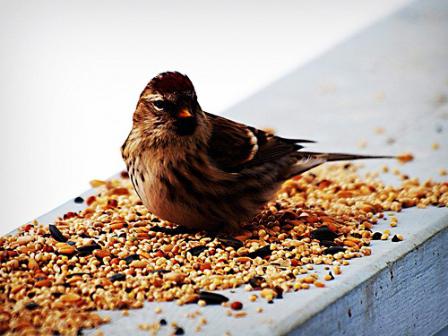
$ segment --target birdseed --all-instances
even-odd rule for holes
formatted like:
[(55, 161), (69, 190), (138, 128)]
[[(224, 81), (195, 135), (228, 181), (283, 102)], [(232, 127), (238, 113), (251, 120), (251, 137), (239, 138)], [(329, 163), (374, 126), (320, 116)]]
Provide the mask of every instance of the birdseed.
[[(98, 193), (85, 199), (86, 208), (77, 212), (69, 212), (49, 225), (35, 221), (21, 227), (17, 233), (0, 238), (0, 332), (9, 335), (46, 334), (78, 335), (84, 329), (93, 328), (110, 321), (108, 317), (98, 315), (95, 311), (120, 309), (125, 311), (142, 307), (145, 301), (175, 301), (179, 304), (224, 304), (229, 298), (212, 291), (230, 289), (242, 286), (247, 290), (257, 290), (262, 298), (272, 303), (285, 293), (326, 286), (323, 281), (329, 281), (342, 273), (341, 267), (350, 264), (349, 260), (367, 256), (376, 252), (371, 240), (389, 238), (391, 232), (373, 232), (375, 226), (383, 216), (409, 207), (448, 206), (448, 182), (420, 181), (414, 178), (402, 178), (400, 187), (385, 185), (373, 173), (364, 178), (359, 175), (358, 166), (349, 163), (326, 165), (285, 182), (276, 199), (268, 204), (235, 237), (219, 237), (202, 232), (190, 232), (160, 219), (148, 212), (136, 195), (126, 174), (113, 181), (91, 181)], [(332, 272), (321, 279), (314, 272), (314, 265), (327, 265)], [(140, 329), (156, 332), (162, 323), (156, 322), (140, 325)], [(392, 241), (399, 243), (405, 237), (394, 232)], [(173, 331), (179, 335), (185, 331), (177, 326)], [(246, 312), (239, 311), (234, 317), (244, 317)], [(252, 295), (249, 300), (254, 302), (258, 296)], [(398, 170), (396, 176), (403, 176)]]

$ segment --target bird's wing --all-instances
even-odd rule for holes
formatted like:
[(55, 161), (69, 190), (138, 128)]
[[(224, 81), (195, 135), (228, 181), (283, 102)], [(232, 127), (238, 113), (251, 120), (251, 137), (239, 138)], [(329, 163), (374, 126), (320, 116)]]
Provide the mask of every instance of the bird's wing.
[(309, 140), (289, 139), (282, 138), (261, 130), (214, 115), (206, 113), (208, 119), (211, 123), (212, 127), (212, 131), (208, 149), (208, 153), (211, 158), (219, 168), (227, 172), (238, 172), (245, 168), (257, 166), (267, 162), (274, 162), (279, 159), (296, 152), (303, 147), (298, 143), (313, 142)]

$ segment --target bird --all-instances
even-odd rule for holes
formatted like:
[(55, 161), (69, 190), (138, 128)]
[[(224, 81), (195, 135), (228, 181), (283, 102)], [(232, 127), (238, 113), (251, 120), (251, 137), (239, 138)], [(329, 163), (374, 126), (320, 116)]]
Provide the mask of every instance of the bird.
[(121, 149), (130, 179), (138, 196), (149, 211), (161, 219), (188, 229), (197, 230), (232, 232), (240, 230), (244, 224), (256, 215), (275, 195), (285, 181), (323, 163), (333, 161), (392, 157), (384, 156), (311, 152), (303, 150), (303, 144), (315, 142), (307, 139), (287, 139), (266, 131), (205, 112), (199, 104), (194, 86), (188, 76), (175, 71), (167, 71), (159, 74), (149, 81), (140, 96), (133, 117), (131, 130)]

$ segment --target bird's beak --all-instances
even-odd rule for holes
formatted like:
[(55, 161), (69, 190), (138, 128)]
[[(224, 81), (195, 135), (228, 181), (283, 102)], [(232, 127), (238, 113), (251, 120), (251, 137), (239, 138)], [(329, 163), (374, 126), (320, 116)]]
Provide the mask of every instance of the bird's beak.
[(192, 117), (192, 115), (188, 108), (184, 107), (185, 108), (182, 108), (178, 111), (177, 116), (179, 118), (188, 118)]

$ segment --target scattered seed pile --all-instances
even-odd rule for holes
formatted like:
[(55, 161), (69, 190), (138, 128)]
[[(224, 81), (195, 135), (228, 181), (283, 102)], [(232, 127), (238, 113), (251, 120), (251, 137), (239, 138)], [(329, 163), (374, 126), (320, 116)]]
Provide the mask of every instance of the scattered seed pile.
[[(141, 308), (145, 301), (176, 301), (180, 304), (197, 303), (202, 306), (227, 301), (211, 291), (244, 286), (248, 290), (258, 290), (264, 299), (271, 301), (287, 292), (305, 290), (311, 286), (322, 287), (342, 272), (342, 267), (349, 264), (349, 259), (371, 255), (370, 243), (372, 239), (399, 241), (404, 238), (399, 234), (389, 237), (390, 231), (375, 232), (375, 224), (385, 216), (384, 212), (399, 211), (407, 207), (448, 206), (448, 183), (421, 182), (396, 172), (402, 179), (401, 187), (385, 186), (374, 172), (361, 179), (354, 164), (325, 166), (286, 182), (276, 200), (267, 205), (238, 236), (212, 236), (204, 232), (194, 233), (161, 220), (147, 211), (133, 191), (125, 173), (121, 179), (106, 182), (92, 181), (100, 194), (84, 199), (77, 197), (75, 203), (85, 202), (88, 207), (77, 213), (69, 212), (50, 225), (35, 222), (21, 227), (17, 234), (0, 238), (0, 333), (28, 335), (38, 334), (57, 335), (78, 335), (82, 329), (95, 327), (109, 321), (94, 312), (101, 310)], [(327, 274), (321, 279), (312, 271), (315, 264), (327, 265)], [(226, 303), (234, 310), (242, 309), (238, 303)], [(389, 223), (392, 227), (397, 225), (397, 218), (392, 216)]]

